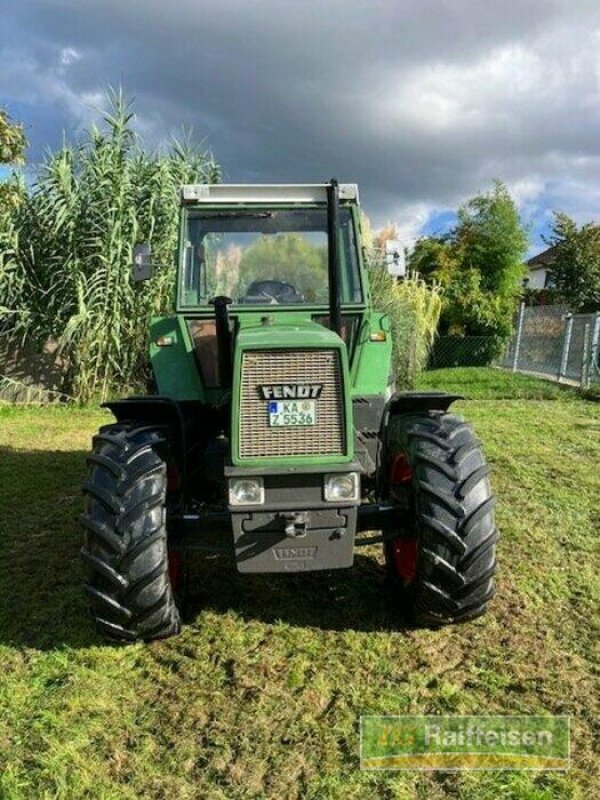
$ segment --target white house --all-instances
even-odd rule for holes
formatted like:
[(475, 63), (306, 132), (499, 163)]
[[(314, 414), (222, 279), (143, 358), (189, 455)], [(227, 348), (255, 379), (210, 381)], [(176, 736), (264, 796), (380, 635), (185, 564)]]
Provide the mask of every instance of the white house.
[(527, 275), (524, 279), (524, 284), (526, 288), (536, 290), (552, 288), (552, 273), (551, 269), (554, 258), (554, 247), (551, 247), (529, 259), (526, 263), (528, 271)]

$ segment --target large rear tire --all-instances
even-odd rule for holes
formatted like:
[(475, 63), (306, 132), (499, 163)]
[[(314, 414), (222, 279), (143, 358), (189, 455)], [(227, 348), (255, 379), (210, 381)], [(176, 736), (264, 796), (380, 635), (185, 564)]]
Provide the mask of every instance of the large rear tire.
[(81, 520), (85, 530), (85, 540), (81, 555), (87, 569), (88, 577), (84, 587), (89, 599), (91, 614), (99, 631), (110, 638), (121, 641), (148, 640), (167, 637), (180, 631), (180, 619), (169, 577), (169, 562), (166, 521), (167, 470), (165, 462), (159, 453), (166, 441), (160, 429), (128, 423), (118, 423), (102, 427), (93, 442), (93, 450), (88, 460), (90, 471), (83, 488), (87, 498), (86, 509)]
[(460, 417), (445, 413), (430, 413), (399, 415), (391, 420), (387, 440), (388, 492), (395, 502), (405, 503), (407, 521), (400, 524), (395, 537), (385, 543), (385, 555), (393, 592), (405, 605), (416, 623), (432, 627), (468, 620), (484, 613), (495, 591), (494, 582), (497, 534), (493, 511), (495, 503), (488, 480), (489, 469), (471, 427)]

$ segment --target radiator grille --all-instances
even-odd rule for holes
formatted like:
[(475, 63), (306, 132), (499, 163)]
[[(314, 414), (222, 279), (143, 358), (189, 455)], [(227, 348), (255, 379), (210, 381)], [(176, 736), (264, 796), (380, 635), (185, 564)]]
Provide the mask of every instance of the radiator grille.
[[(239, 457), (246, 458), (316, 455), (343, 455), (345, 450), (344, 411), (341, 366), (338, 352), (334, 350), (312, 349), (298, 350), (247, 351), (243, 354), (241, 384), (239, 430)], [(279, 384), (322, 384), (321, 396), (316, 401), (316, 425), (303, 427), (269, 427), (267, 402), (260, 391), (260, 386)]]

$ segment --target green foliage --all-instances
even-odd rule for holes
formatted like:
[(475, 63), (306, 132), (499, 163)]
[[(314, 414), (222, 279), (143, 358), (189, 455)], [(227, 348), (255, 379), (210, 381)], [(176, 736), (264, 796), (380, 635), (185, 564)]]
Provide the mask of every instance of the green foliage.
[(505, 186), (500, 181), (495, 181), (492, 191), (478, 196), (467, 202), (458, 212), (459, 221), (455, 234), (455, 241), (460, 263), (462, 269), (476, 269), (481, 275), (481, 290), (505, 297), (516, 297), (520, 290), (520, 282), (524, 273), (523, 260), (528, 244), (527, 232), (521, 224), (517, 208)]
[(419, 239), (409, 257), (409, 264), (411, 269), (416, 271), (429, 283), (434, 281), (443, 286), (448, 285), (459, 266), (455, 250), (445, 236), (437, 238), (432, 236)]
[(486, 337), (486, 342), (478, 356), (480, 364), (488, 364), (501, 353), (504, 344), (511, 335), (514, 310), (514, 294), (504, 295), (487, 291), (483, 288), (483, 275), (476, 269), (458, 270), (445, 290), (443, 297), (444, 306), (442, 314), (444, 331), (451, 335), (473, 336)]
[[(103, 128), (93, 127), (85, 140), (76, 146), (65, 145), (47, 159), (28, 197), (15, 213), (14, 219), (19, 245), (12, 257), (13, 277), (0, 272), (0, 306), (5, 308), (0, 324), (8, 333), (30, 335), (41, 345), (50, 338), (56, 340), (68, 370), (67, 391), (82, 402), (94, 397), (104, 398), (143, 380), (147, 350), (146, 345), (150, 316), (172, 307), (174, 274), (172, 263), (176, 245), (178, 194), (182, 183), (198, 181), (212, 182), (218, 179), (218, 169), (210, 155), (184, 142), (173, 141), (167, 153), (147, 153), (140, 147), (133, 126), (133, 111), (120, 92), (110, 92), (111, 110), (105, 114)], [(151, 242), (155, 262), (160, 265), (151, 282), (135, 286), (130, 279), (133, 246), (142, 241)]]
[(555, 213), (553, 228), (547, 243), (553, 247), (552, 275), (556, 293), (559, 299), (569, 304), (574, 311), (597, 310), (600, 306), (600, 225), (590, 223), (579, 226), (564, 213)]
[(12, 175), (0, 184), (0, 334), (2, 330), (2, 319), (13, 315), (24, 293), (24, 280), (19, 265), (18, 257), (19, 247), (19, 231), (15, 221), (25, 197), (25, 189), (23, 179), (16, 175)]
[(6, 111), (0, 108), (0, 164), (17, 164), (23, 162), (26, 145), (26, 139), (22, 125), (13, 122)]
[(370, 282), (373, 305), (377, 310), (387, 314), (391, 318), (393, 342), (393, 366), (399, 387), (413, 387), (417, 376), (425, 368), (436, 334), (442, 305), (441, 292), (438, 286), (425, 283), (415, 272), (400, 281), (390, 275), (381, 264), (372, 264), (370, 271)]
[(428, 282), (438, 281), (444, 288), (440, 330), (445, 334), (468, 336), (489, 336), (488, 362), (499, 353), (511, 333), (515, 304), (521, 289), (521, 279), (524, 271), (523, 260), (527, 246), (527, 233), (521, 224), (516, 206), (505, 186), (497, 180), (491, 192), (474, 197), (458, 210), (458, 224), (447, 236), (423, 238), (418, 242), (409, 260), (410, 266), (419, 270)]
[(240, 262), (239, 273), (241, 282), (237, 293), (241, 295), (253, 280), (269, 279), (291, 282), (298, 292), (304, 295), (308, 302), (327, 302), (327, 247), (311, 243), (302, 235), (291, 233), (281, 233), (274, 236), (262, 236), (244, 252)]
[[(15, 224), (15, 217), (25, 197), (25, 189), (22, 177), (13, 172), (4, 180), (0, 181), (0, 288), (0, 318), (12, 308), (22, 292), (22, 277), (19, 273), (18, 262), (16, 257), (19, 246), (18, 230)], [(0, 164), (19, 164), (23, 162), (26, 145), (26, 140), (22, 126), (11, 121), (7, 113), (0, 108)]]

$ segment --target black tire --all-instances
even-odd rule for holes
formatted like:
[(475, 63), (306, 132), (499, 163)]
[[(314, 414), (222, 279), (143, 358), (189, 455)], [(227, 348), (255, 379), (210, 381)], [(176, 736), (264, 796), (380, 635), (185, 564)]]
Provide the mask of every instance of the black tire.
[(84, 588), (89, 598), (91, 614), (99, 631), (110, 638), (121, 641), (150, 640), (176, 634), (180, 629), (180, 618), (169, 579), (166, 513), (167, 472), (165, 460), (158, 454), (166, 439), (160, 429), (128, 423), (119, 423), (102, 427), (93, 441), (93, 450), (88, 459), (90, 470), (83, 489), (87, 497), (86, 509), (81, 521), (85, 529), (85, 540), (81, 555), (87, 569), (88, 578)]
[[(402, 414), (391, 420), (388, 435), (387, 459), (388, 467), (399, 457), (405, 460), (408, 468), (402, 485), (390, 488), (391, 493), (404, 493), (409, 522), (397, 530), (398, 538), (385, 543), (386, 560), (394, 592), (407, 604), (410, 615), (417, 624), (434, 627), (467, 620), (483, 614), (495, 592), (496, 552), (497, 532), (494, 519), (495, 500), (491, 492), (488, 477), (489, 469), (471, 427), (460, 417), (445, 413)], [(409, 579), (399, 577), (397, 553), (406, 552), (406, 541), (400, 549), (399, 539), (414, 539), (416, 558), (413, 576)]]

